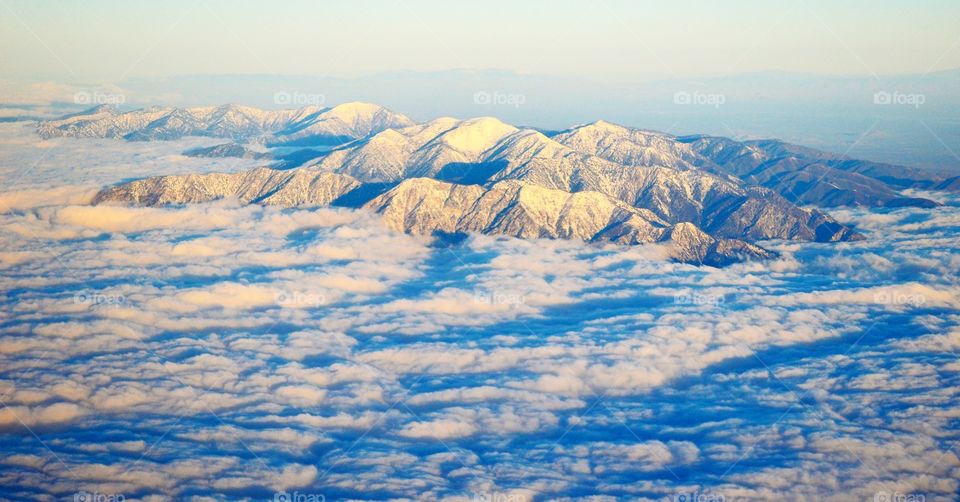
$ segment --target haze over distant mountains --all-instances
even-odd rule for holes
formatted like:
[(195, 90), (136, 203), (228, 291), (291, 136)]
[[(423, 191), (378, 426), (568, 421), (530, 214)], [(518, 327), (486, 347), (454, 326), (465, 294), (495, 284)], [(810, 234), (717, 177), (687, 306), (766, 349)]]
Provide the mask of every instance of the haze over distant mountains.
[(331, 108), (308, 107), (295, 110), (266, 111), (248, 107), (151, 108), (124, 113), (106, 105), (38, 125), (41, 136), (111, 137), (132, 140), (161, 140), (192, 136), (224, 137), (236, 142), (189, 154), (276, 159), (274, 166), (244, 173), (160, 177), (131, 182), (102, 191), (96, 202), (122, 202), (152, 205), (192, 203), (234, 197), (244, 202), (287, 206), (332, 205), (367, 208), (382, 214), (389, 227), (417, 234), (476, 232), (531, 238), (562, 238), (630, 244), (667, 242), (677, 260), (716, 265), (773, 255), (752, 242), (775, 239), (829, 242), (862, 238), (857, 232), (811, 206), (935, 207), (936, 201), (899, 195), (902, 188), (958, 190), (957, 180), (917, 170), (847, 158), (773, 140), (744, 142), (709, 136), (680, 137), (598, 121), (555, 133), (519, 128), (491, 117), (464, 120), (442, 118), (420, 123), (383, 107), (365, 103), (349, 103)]
[[(678, 135), (705, 134), (745, 139), (775, 138), (857, 158), (935, 170), (960, 168), (960, 125), (953, 119), (960, 114), (960, 101), (955, 91), (960, 82), (960, 70), (937, 71), (924, 74), (878, 75), (826, 75), (786, 72), (770, 72), (662, 79), (588, 76), (567, 77), (498, 70), (450, 70), (431, 72), (403, 71), (351, 77), (295, 75), (188, 75), (158, 79), (129, 79), (99, 90), (103, 93), (121, 93), (128, 107), (167, 106), (204, 106), (214, 103), (237, 102), (265, 108), (278, 107), (277, 92), (312, 97), (319, 101), (289, 101), (289, 106), (344, 102), (359, 99), (402, 111), (419, 122), (443, 115), (462, 117), (493, 115), (508, 123), (556, 130), (602, 118), (620, 124), (670, 132)], [(676, 92), (723, 95), (723, 106), (679, 105), (673, 100)], [(924, 105), (876, 105), (874, 95), (878, 92), (924, 95)], [(521, 106), (495, 102), (476, 103), (476, 93), (523, 97)], [(49, 98), (72, 106), (57, 113), (80, 110), (72, 103), (75, 90), (94, 92), (94, 88), (78, 87)], [(17, 87), (12, 98), (23, 100), (24, 86)], [(39, 112), (24, 111), (25, 116)], [(0, 82), (0, 95), (5, 94)]]

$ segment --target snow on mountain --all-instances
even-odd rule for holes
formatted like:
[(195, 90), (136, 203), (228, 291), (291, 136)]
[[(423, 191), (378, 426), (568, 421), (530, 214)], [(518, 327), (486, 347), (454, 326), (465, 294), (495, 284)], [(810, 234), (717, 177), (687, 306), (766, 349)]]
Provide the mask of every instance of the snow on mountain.
[[(845, 231), (817, 210), (799, 208), (769, 191), (750, 189), (734, 179), (695, 169), (682, 170), (670, 167), (625, 166), (593, 155), (577, 151), (533, 130), (520, 130), (490, 117), (460, 121), (443, 120), (439, 123), (381, 132), (368, 139), (343, 146), (311, 163), (310, 167), (351, 176), (363, 182), (394, 182), (413, 177), (427, 177), (462, 183), (484, 183), (515, 179), (531, 185), (568, 192), (595, 191), (617, 199), (633, 207), (646, 208), (669, 223), (692, 222), (728, 238), (739, 238), (747, 231), (750, 239), (844, 240), (855, 237), (854, 233)], [(605, 125), (606, 130), (619, 130), (617, 126)]]
[(683, 262), (714, 266), (722, 266), (732, 263), (755, 259), (768, 259), (774, 257), (774, 254), (760, 247), (738, 239), (716, 239), (691, 223), (683, 222), (673, 226), (660, 238), (661, 242), (670, 242), (673, 259)]
[(697, 156), (689, 146), (679, 142), (673, 136), (662, 133), (624, 127), (600, 120), (590, 124), (582, 125), (555, 135), (553, 139), (575, 150), (591, 154), (623, 165), (634, 166), (666, 166), (682, 169), (692, 168)]
[(412, 154), (408, 165), (407, 176), (436, 176), (446, 167), (452, 165), (474, 164), (482, 161), (484, 153), (505, 137), (519, 130), (494, 118), (485, 117), (458, 122), (455, 126), (433, 138)]
[[(394, 184), (413, 178), (430, 178), (460, 185), (480, 185), (491, 194), (503, 193), (504, 182), (520, 182), (525, 189), (516, 192), (523, 196), (534, 192), (537, 187), (566, 194), (595, 193), (651, 216), (645, 219), (668, 226), (688, 222), (719, 239), (784, 239), (830, 241), (857, 239), (859, 235), (817, 210), (800, 208), (769, 190), (744, 185), (735, 178), (721, 176), (697, 169), (681, 169), (665, 166), (627, 166), (569, 147), (535, 130), (522, 130), (489, 117), (467, 120), (443, 119), (396, 129), (388, 128), (320, 155), (314, 162), (288, 172), (331, 173), (367, 184)], [(648, 133), (635, 134), (628, 129), (601, 122), (573, 130), (560, 138), (583, 145), (586, 138), (608, 145), (606, 152), (612, 152), (620, 137), (629, 139), (631, 145), (650, 144), (667, 139)], [(191, 126), (186, 120), (209, 116), (210, 110), (183, 112), (167, 114), (165, 130), (181, 131)], [(366, 106), (346, 106), (321, 114), (343, 123), (342, 118), (380, 113)], [(555, 224), (538, 220), (528, 225), (501, 231), (514, 235), (527, 236), (533, 228), (551, 238), (565, 235), (545, 230)], [(651, 241), (651, 235), (627, 228), (608, 228), (605, 237), (618, 242), (628, 236), (639, 242)], [(415, 217), (438, 230), (446, 229), (444, 220), (421, 215)], [(315, 200), (310, 194), (290, 195), (290, 187), (270, 189), (288, 194), (291, 201)], [(229, 197), (219, 186), (210, 189), (199, 187), (190, 192)], [(593, 229), (594, 233), (578, 232), (575, 237), (588, 240), (603, 229)], [(258, 200), (245, 192), (234, 195), (245, 201)], [(367, 202), (361, 196), (353, 204)], [(371, 187), (363, 193), (377, 193)], [(426, 205), (418, 205), (420, 211), (426, 211)]]
[[(64, 136), (124, 138), (134, 140), (161, 140), (192, 136), (224, 137), (239, 141), (261, 141), (274, 146), (347, 146), (351, 151), (305, 153), (284, 160), (291, 167), (304, 163), (351, 174), (365, 181), (395, 181), (412, 176), (427, 176), (454, 181), (474, 182), (489, 178), (505, 158), (492, 160), (493, 145), (518, 130), (491, 117), (461, 121), (445, 118), (418, 125), (404, 116), (375, 104), (352, 102), (325, 109), (314, 107), (273, 111), (235, 105), (212, 107), (176, 108), (153, 107), (123, 113), (108, 104), (37, 125), (37, 132), (44, 137)], [(555, 134), (551, 139), (575, 151), (628, 167), (664, 167), (676, 170), (704, 170), (774, 190), (792, 203), (831, 207), (840, 206), (935, 207), (937, 203), (927, 199), (903, 197), (897, 191), (904, 188), (957, 190), (957, 183), (948, 183), (946, 175), (855, 159), (772, 140), (739, 142), (725, 138), (699, 136), (677, 137), (667, 134), (621, 126), (600, 120)], [(529, 155), (557, 159), (568, 154), (536, 137)], [(392, 132), (374, 140), (370, 137), (392, 129), (407, 139)], [(211, 150), (209, 155), (222, 155), (230, 149)], [(523, 153), (514, 147), (512, 155)], [(353, 144), (363, 138), (371, 141)]]
[(739, 142), (725, 138), (696, 136), (677, 139), (703, 158), (696, 163), (704, 169), (739, 177), (746, 182), (771, 188), (792, 202), (827, 207), (850, 206), (895, 207), (906, 206), (933, 207), (938, 205), (935, 201), (900, 196), (888, 178), (907, 175), (912, 181), (901, 187), (930, 188), (936, 179), (927, 184), (922, 183), (927, 178), (917, 171), (909, 175), (907, 168), (890, 166), (886, 169), (875, 163), (857, 160), (771, 140)]
[(353, 102), (342, 104), (318, 114), (315, 118), (296, 123), (274, 135), (268, 142), (275, 145), (302, 146), (340, 144), (354, 139), (366, 137), (389, 128), (400, 128), (414, 125), (413, 121), (405, 116), (391, 111), (381, 106), (367, 103)]
[(235, 198), (244, 203), (254, 203), (285, 206), (283, 207), (329, 205), (338, 198), (359, 187), (360, 183), (350, 177), (332, 173), (305, 169), (286, 171), (263, 168), (258, 168), (246, 172), (226, 174), (222, 173), (163, 176), (134, 181), (103, 190), (95, 198), (94, 203), (123, 202), (151, 206), (208, 202), (228, 198)]
[[(525, 162), (520, 156), (552, 159), (568, 164), (574, 161), (566, 151), (538, 137), (516, 137), (508, 158), (503, 152), (505, 138), (521, 131), (492, 117), (464, 120), (444, 118), (421, 124), (375, 104), (353, 102), (326, 109), (311, 107), (292, 110), (267, 111), (238, 105), (186, 108), (153, 107), (124, 113), (111, 106), (99, 106), (86, 111), (37, 124), (42, 137), (65, 136), (123, 138), (133, 140), (164, 140), (190, 136), (224, 137), (239, 141), (261, 141), (273, 146), (336, 146), (332, 153), (306, 151), (283, 160), (290, 167), (306, 163), (368, 181), (393, 182), (413, 176), (428, 176), (450, 181), (475, 182), (486, 180), (505, 167), (514, 169)], [(601, 120), (559, 133), (550, 138), (556, 143), (580, 153), (610, 161), (618, 166), (702, 170), (772, 189), (791, 202), (828, 207), (842, 206), (933, 207), (938, 204), (932, 200), (899, 196), (899, 188), (955, 189), (956, 184), (946, 183), (946, 176), (850, 158), (772, 140), (740, 142), (724, 138), (698, 136), (680, 137), (616, 125)], [(547, 174), (554, 179), (545, 186), (563, 187), (564, 183), (556, 175)], [(210, 150), (209, 155), (222, 155), (231, 149)], [(517, 148), (523, 140), (531, 150), (525, 152)], [(499, 157), (492, 150), (499, 145)]]
[(902, 197), (883, 181), (860, 173), (864, 166), (850, 163), (845, 157), (771, 140), (740, 142), (731, 139), (699, 136), (679, 138), (666, 134), (634, 129), (599, 121), (562, 132), (554, 136), (555, 140), (578, 151), (601, 157), (626, 166), (660, 166), (683, 170), (702, 169), (722, 175), (733, 175), (747, 183), (771, 188), (791, 202), (831, 207), (838, 206), (894, 206), (913, 205), (929, 207), (937, 205), (932, 201)]
[(418, 146), (407, 136), (393, 129), (387, 129), (349, 148), (342, 148), (330, 152), (313, 165), (308, 164), (306, 168), (315, 167), (319, 169), (349, 175), (366, 182), (390, 182), (402, 179), (405, 175), (410, 157)]
[(351, 175), (365, 182), (394, 182), (410, 177), (437, 176), (445, 166), (461, 164), (473, 164), (482, 160), (482, 154), (495, 145), (500, 139), (519, 130), (494, 118), (482, 118), (460, 121), (443, 117), (425, 124), (398, 129), (387, 129), (365, 140), (345, 145), (306, 165)]
[(718, 265), (749, 259), (771, 258), (773, 254), (761, 248), (742, 241), (713, 238), (689, 222), (671, 226), (648, 210), (635, 208), (597, 192), (587, 191), (572, 193), (528, 184), (518, 180), (505, 180), (486, 186), (452, 184), (425, 178), (414, 178), (403, 182), (395, 188), (371, 201), (365, 206), (381, 213), (388, 226), (406, 232), (429, 234), (439, 230), (445, 232), (477, 232), (528, 238), (557, 238), (625, 244), (665, 242), (672, 257), (683, 262)]
[[(584, 191), (573, 193), (547, 188), (517, 180), (505, 180), (485, 186), (455, 184), (428, 178), (410, 178), (364, 204), (353, 205), (380, 213), (388, 227), (400, 231), (423, 235), (471, 232), (527, 238), (569, 239), (598, 242), (613, 242), (627, 245), (662, 242), (667, 244), (668, 253), (677, 260), (703, 264), (721, 265), (746, 259), (770, 258), (772, 254), (762, 248), (740, 241), (713, 238), (691, 223), (671, 225), (647, 210), (634, 207), (598, 192)], [(96, 196), (94, 203), (126, 202), (152, 206), (206, 202), (233, 197), (244, 203), (279, 205), (286, 207), (329, 205), (343, 202), (347, 194), (362, 188), (360, 183), (349, 176), (312, 169), (278, 170), (260, 168), (243, 173), (173, 176), (166, 176), (131, 182), (104, 190)]]
[[(491, 117), (462, 120), (446, 117), (419, 124), (375, 104), (349, 103), (332, 108), (267, 111), (246, 107), (150, 108), (127, 113), (105, 106), (38, 125), (39, 134), (136, 139), (170, 139), (194, 134), (286, 145), (342, 144), (326, 150), (299, 149), (290, 154), (272, 155), (287, 170), (257, 169), (247, 173), (153, 178), (106, 189), (96, 200), (144, 204), (191, 203), (233, 197), (247, 203), (365, 207), (382, 213), (389, 226), (412, 233), (479, 232), (526, 237), (562, 238), (630, 244), (669, 241), (681, 261), (718, 263), (765, 256), (765, 251), (749, 242), (772, 239), (830, 242), (861, 239), (861, 235), (817, 209), (796, 204), (835, 205), (933, 206), (933, 201), (900, 196), (896, 189), (909, 186), (954, 187), (957, 181), (933, 176), (898, 175), (893, 166), (862, 161), (770, 140), (741, 142), (724, 138), (684, 137), (624, 127), (599, 120), (549, 136), (531, 129), (520, 129)], [(211, 147), (193, 153), (200, 156), (261, 155), (238, 143)]]
[(590, 190), (600, 192), (636, 207), (647, 208), (670, 223), (691, 222), (720, 237), (760, 240), (771, 238), (828, 241), (855, 239), (859, 236), (818, 210), (800, 208), (770, 190), (746, 186), (735, 179), (699, 170), (681, 170), (670, 167), (623, 166), (601, 158), (577, 152), (536, 132), (531, 131), (512, 136), (496, 149), (488, 160), (504, 159), (509, 165), (490, 179), (520, 179), (552, 188), (570, 191)]
[(391, 190), (369, 202), (366, 206), (382, 213), (387, 225), (398, 230), (428, 235), (436, 230), (447, 232), (477, 232), (509, 235), (526, 238), (558, 238), (590, 240), (609, 226), (627, 225), (643, 229), (642, 233), (632, 233), (637, 238), (627, 243), (654, 242), (662, 235), (667, 225), (650, 212), (637, 209), (595, 192), (570, 193), (527, 184), (517, 180), (507, 180), (487, 186), (454, 184), (426, 178), (413, 178), (404, 181)]
[(477, 156), (495, 145), (504, 137), (517, 131), (516, 127), (506, 124), (495, 118), (489, 117), (482, 117), (463, 121), (453, 128), (437, 136), (435, 141), (467, 155)]
[(171, 112), (171, 108), (153, 107), (128, 113), (121, 113), (112, 105), (101, 105), (81, 113), (69, 115), (57, 120), (40, 122), (37, 131), (43, 138), (62, 136), (77, 137), (121, 138), (147, 127), (152, 122)]
[(45, 138), (58, 136), (122, 138), (132, 140), (167, 140), (190, 136), (222, 137), (237, 140), (250, 140), (262, 138), (268, 143), (299, 144), (337, 144), (364, 137), (387, 128), (414, 125), (409, 118), (376, 105), (361, 103), (348, 103), (329, 109), (323, 109), (311, 106), (298, 109), (278, 110), (263, 110), (251, 107), (232, 105), (213, 107), (174, 108), (154, 107), (120, 113), (116, 108), (102, 106), (56, 120), (38, 123), (38, 133)]

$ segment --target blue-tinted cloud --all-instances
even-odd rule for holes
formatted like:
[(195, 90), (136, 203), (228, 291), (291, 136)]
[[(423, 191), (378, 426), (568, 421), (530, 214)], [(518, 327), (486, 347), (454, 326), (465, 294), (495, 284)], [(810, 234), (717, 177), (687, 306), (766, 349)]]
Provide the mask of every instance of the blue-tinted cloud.
[[(437, 247), (420, 238), (389, 232), (370, 214), (353, 211), (244, 207), (228, 202), (176, 208), (89, 207), (62, 185), (88, 186), (92, 171), (68, 167), (59, 149), (31, 180), (36, 191), (0, 216), (0, 283), (4, 313), (0, 338), (0, 485), (9, 497), (69, 497), (80, 491), (158, 499), (262, 499), (280, 490), (338, 498), (612, 497), (660, 500), (698, 492), (736, 499), (873, 497), (877, 494), (924, 494), (927, 500), (952, 499), (958, 490), (957, 423), (960, 315), (956, 301), (960, 207), (845, 212), (869, 235), (866, 241), (838, 245), (768, 243), (784, 256), (777, 261), (713, 269), (660, 261), (651, 249), (473, 236), (457, 247)], [(99, 184), (123, 172), (94, 169)], [(153, 145), (125, 144), (121, 158)], [(16, 155), (29, 159), (37, 145), (22, 145)]]

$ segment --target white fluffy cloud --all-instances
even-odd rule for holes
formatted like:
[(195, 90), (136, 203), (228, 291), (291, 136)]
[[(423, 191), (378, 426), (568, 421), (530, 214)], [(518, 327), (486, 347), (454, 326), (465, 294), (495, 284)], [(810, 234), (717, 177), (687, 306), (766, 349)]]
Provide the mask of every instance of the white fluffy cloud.
[[(244, 166), (227, 160), (204, 168), (175, 154), (188, 143), (103, 144), (104, 153), (90, 154), (92, 143), (39, 142), (0, 123), (1, 160), (36, 162), (36, 175), (15, 182), (20, 191), (0, 194), (0, 300), (4, 305), (0, 343), (0, 483), (22, 498), (43, 494), (66, 498), (80, 489), (137, 497), (270, 498), (275, 490), (327, 490), (333, 496), (437, 499), (502, 494), (550, 499), (574, 492), (613, 498), (671, 498), (683, 490), (701, 490), (750, 499), (843, 496), (872, 497), (878, 490), (924, 493), (930, 501), (957, 492), (958, 464), (949, 442), (955, 440), (958, 396), (958, 222), (952, 205), (936, 213), (844, 214), (886, 234), (848, 245), (773, 243), (782, 259), (715, 270), (661, 261), (655, 249), (474, 237), (456, 248), (432, 247), (428, 240), (387, 232), (371, 214), (337, 209), (287, 210), (223, 203), (171, 208), (90, 207), (88, 187), (118, 181), (139, 157), (143, 174)], [(87, 168), (58, 171), (72, 155)], [(40, 163), (39, 148), (53, 153)]]

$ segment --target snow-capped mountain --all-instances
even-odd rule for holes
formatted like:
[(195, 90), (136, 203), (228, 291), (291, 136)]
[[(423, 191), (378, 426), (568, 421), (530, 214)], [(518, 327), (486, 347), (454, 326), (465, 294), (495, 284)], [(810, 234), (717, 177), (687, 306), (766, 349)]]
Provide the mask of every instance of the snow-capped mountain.
[(677, 141), (675, 137), (662, 133), (625, 127), (600, 120), (592, 123), (576, 127), (553, 136), (554, 140), (575, 150), (597, 156), (626, 166), (666, 166), (682, 169), (694, 168), (700, 159), (696, 152), (688, 145)]
[(390, 127), (402, 127), (414, 124), (409, 118), (376, 105), (361, 103), (348, 103), (327, 109), (311, 106), (298, 109), (266, 110), (236, 105), (184, 108), (154, 107), (126, 112), (119, 111), (116, 107), (105, 105), (55, 120), (39, 122), (37, 132), (45, 138), (58, 136), (123, 138), (130, 140), (168, 140), (191, 136), (217, 137), (248, 141), (261, 140), (267, 143), (307, 145), (320, 144), (338, 144), (367, 136)]
[[(699, 170), (668, 167), (626, 166), (589, 154), (577, 151), (534, 130), (520, 130), (492, 117), (467, 120), (440, 119), (421, 125), (396, 130), (388, 129), (367, 139), (346, 145), (307, 163), (306, 167), (348, 175), (366, 183), (393, 183), (412, 177), (428, 177), (456, 183), (478, 184), (508, 180), (521, 180), (528, 184), (572, 193), (586, 191), (599, 192), (634, 207), (646, 208), (668, 223), (691, 222), (721, 237), (759, 239), (779, 238), (829, 241), (844, 240), (854, 235), (819, 211), (799, 208), (769, 190), (746, 186), (734, 178)], [(677, 159), (683, 152), (684, 145), (676, 149)]]
[(919, 170), (864, 161), (773, 140), (764, 140), (740, 142), (726, 138), (701, 136), (677, 137), (666, 134), (611, 125), (601, 121), (562, 132), (555, 137), (558, 141), (579, 150), (606, 158), (625, 165), (667, 165), (681, 169), (696, 168), (737, 177), (747, 183), (771, 188), (792, 202), (829, 207), (842, 206), (933, 207), (938, 203), (925, 199), (899, 196), (897, 190), (903, 188), (933, 188), (944, 181), (944, 177)]
[(57, 120), (43, 121), (38, 124), (37, 131), (40, 136), (47, 138), (60, 136), (102, 138), (123, 138), (130, 134), (142, 130), (171, 112), (171, 108), (153, 107), (122, 114), (114, 105), (101, 105), (80, 113), (68, 115)]
[(507, 235), (524, 238), (557, 238), (599, 242), (612, 242), (629, 245), (667, 241), (672, 258), (686, 262), (713, 265), (722, 265), (747, 259), (763, 259), (775, 256), (768, 251), (740, 240), (713, 238), (691, 223), (669, 224), (647, 210), (633, 207), (599, 192), (583, 191), (572, 193), (529, 184), (519, 180), (504, 180), (484, 186), (453, 184), (426, 178), (412, 178), (404, 181), (393, 189), (364, 205), (382, 214), (387, 225), (398, 230), (420, 234), (437, 232), (475, 232)]
[[(123, 113), (108, 104), (38, 125), (38, 131), (43, 137), (64, 136), (125, 138), (132, 140), (174, 139), (186, 136), (224, 137), (237, 141), (257, 141), (272, 146), (320, 146), (320, 151), (270, 156), (291, 167), (305, 163), (349, 174), (365, 181), (395, 181), (412, 176), (426, 176), (472, 183), (489, 177), (498, 168), (483, 157), (493, 143), (518, 130), (493, 118), (484, 118), (461, 121), (445, 117), (422, 124), (375, 104), (353, 102), (326, 109), (315, 107), (274, 111), (234, 105), (215, 107), (177, 108), (152, 107)], [(960, 187), (958, 180), (921, 170), (854, 159), (773, 140), (739, 142), (727, 138), (700, 136), (682, 137), (616, 125), (601, 120), (554, 134), (550, 139), (571, 149), (627, 167), (665, 167), (677, 170), (699, 170), (737, 178), (736, 183), (769, 187), (791, 202), (826, 207), (867, 205), (894, 207), (909, 206), (932, 207), (938, 204), (932, 200), (900, 196), (898, 190), (908, 188), (957, 191)], [(258, 157), (229, 144), (203, 151), (193, 151), (191, 155)], [(325, 152), (326, 148), (344, 145), (348, 148)], [(467, 178), (457, 175), (468, 171)]]
[(236, 138), (271, 145), (316, 145), (344, 141), (331, 149), (305, 149), (261, 152), (238, 143), (195, 150), (192, 155), (276, 159), (272, 168), (260, 168), (245, 173), (161, 177), (131, 182), (102, 191), (96, 202), (124, 202), (152, 205), (192, 203), (234, 197), (243, 202), (292, 206), (338, 205), (372, 210), (382, 214), (389, 227), (413, 233), (479, 232), (529, 238), (560, 238), (633, 244), (669, 241), (675, 258), (690, 262), (720, 264), (741, 259), (771, 256), (751, 242), (772, 239), (830, 242), (860, 239), (861, 235), (818, 209), (796, 205), (935, 205), (932, 201), (899, 196), (898, 187), (956, 183), (932, 177), (907, 182), (914, 173), (773, 141), (742, 142), (712, 137), (680, 137), (597, 121), (548, 136), (536, 130), (518, 128), (490, 116), (464, 120), (444, 117), (419, 124), (377, 105), (350, 103), (329, 109), (266, 111), (243, 107), (171, 109), (152, 108), (123, 114), (107, 106), (39, 125), (40, 134), (155, 139), (200, 135)]
[(234, 198), (244, 203), (257, 203), (289, 207), (329, 205), (345, 194), (357, 188), (362, 184), (348, 176), (312, 170), (294, 170), (284, 171), (267, 168), (257, 168), (252, 170), (238, 173), (195, 174), (157, 177), (134, 181), (103, 190), (95, 197), (94, 204), (110, 201), (120, 201), (150, 206), (207, 202), (227, 198)]
[[(875, 164), (772, 140), (740, 142), (726, 138), (699, 136), (681, 137), (619, 126), (600, 121), (558, 133), (553, 139), (579, 151), (592, 154), (628, 166), (667, 166), (679, 169), (698, 169), (736, 177), (748, 184), (770, 188), (791, 202), (829, 207), (842, 206), (909, 206), (932, 207), (937, 203), (926, 199), (903, 197), (883, 180), (870, 176), (870, 170), (879, 171)], [(910, 173), (916, 179), (923, 179), (922, 172)], [(912, 183), (906, 186), (922, 187)]]
[(294, 146), (337, 145), (354, 139), (366, 137), (389, 128), (398, 128), (413, 125), (413, 121), (407, 117), (377, 105), (366, 103), (354, 102), (340, 105), (320, 113), (292, 123), (268, 139), (268, 144)]
[(351, 175), (365, 182), (394, 182), (413, 176), (436, 177), (448, 166), (471, 165), (484, 162), (486, 153), (508, 135), (515, 133), (519, 130), (494, 118), (486, 117), (461, 121), (449, 118), (440, 118), (424, 124), (400, 129), (387, 129), (365, 140), (343, 146), (304, 165)]
[(350, 195), (364, 190), (364, 185), (350, 176), (313, 169), (278, 170), (260, 168), (242, 173), (168, 176), (135, 181), (104, 190), (96, 196), (94, 203), (122, 202), (153, 206), (205, 202), (234, 197), (244, 203), (256, 203), (288, 207), (334, 205), (364, 208), (381, 214), (386, 225), (395, 230), (423, 235), (475, 232), (524, 238), (556, 238), (598, 242), (612, 242), (627, 245), (664, 242), (671, 257), (681, 261), (718, 266), (748, 259), (763, 259), (775, 256), (767, 250), (740, 240), (714, 238), (690, 223), (670, 224), (646, 209), (636, 208), (598, 192), (584, 191), (573, 193), (547, 188), (517, 180), (505, 180), (485, 186), (455, 184), (428, 178), (409, 178), (376, 197), (351, 198)]
[[(750, 183), (769, 187), (794, 202), (829, 207), (846, 206), (899, 207), (905, 206), (934, 207), (937, 203), (927, 199), (903, 197), (898, 194), (897, 188), (924, 187), (921, 181), (926, 177), (922, 171), (907, 168), (881, 165), (772, 140), (737, 142), (726, 138), (694, 136), (677, 139), (704, 157), (698, 164), (701, 168), (734, 175)], [(884, 175), (892, 174), (911, 178), (911, 182), (901, 187), (890, 185)]]

